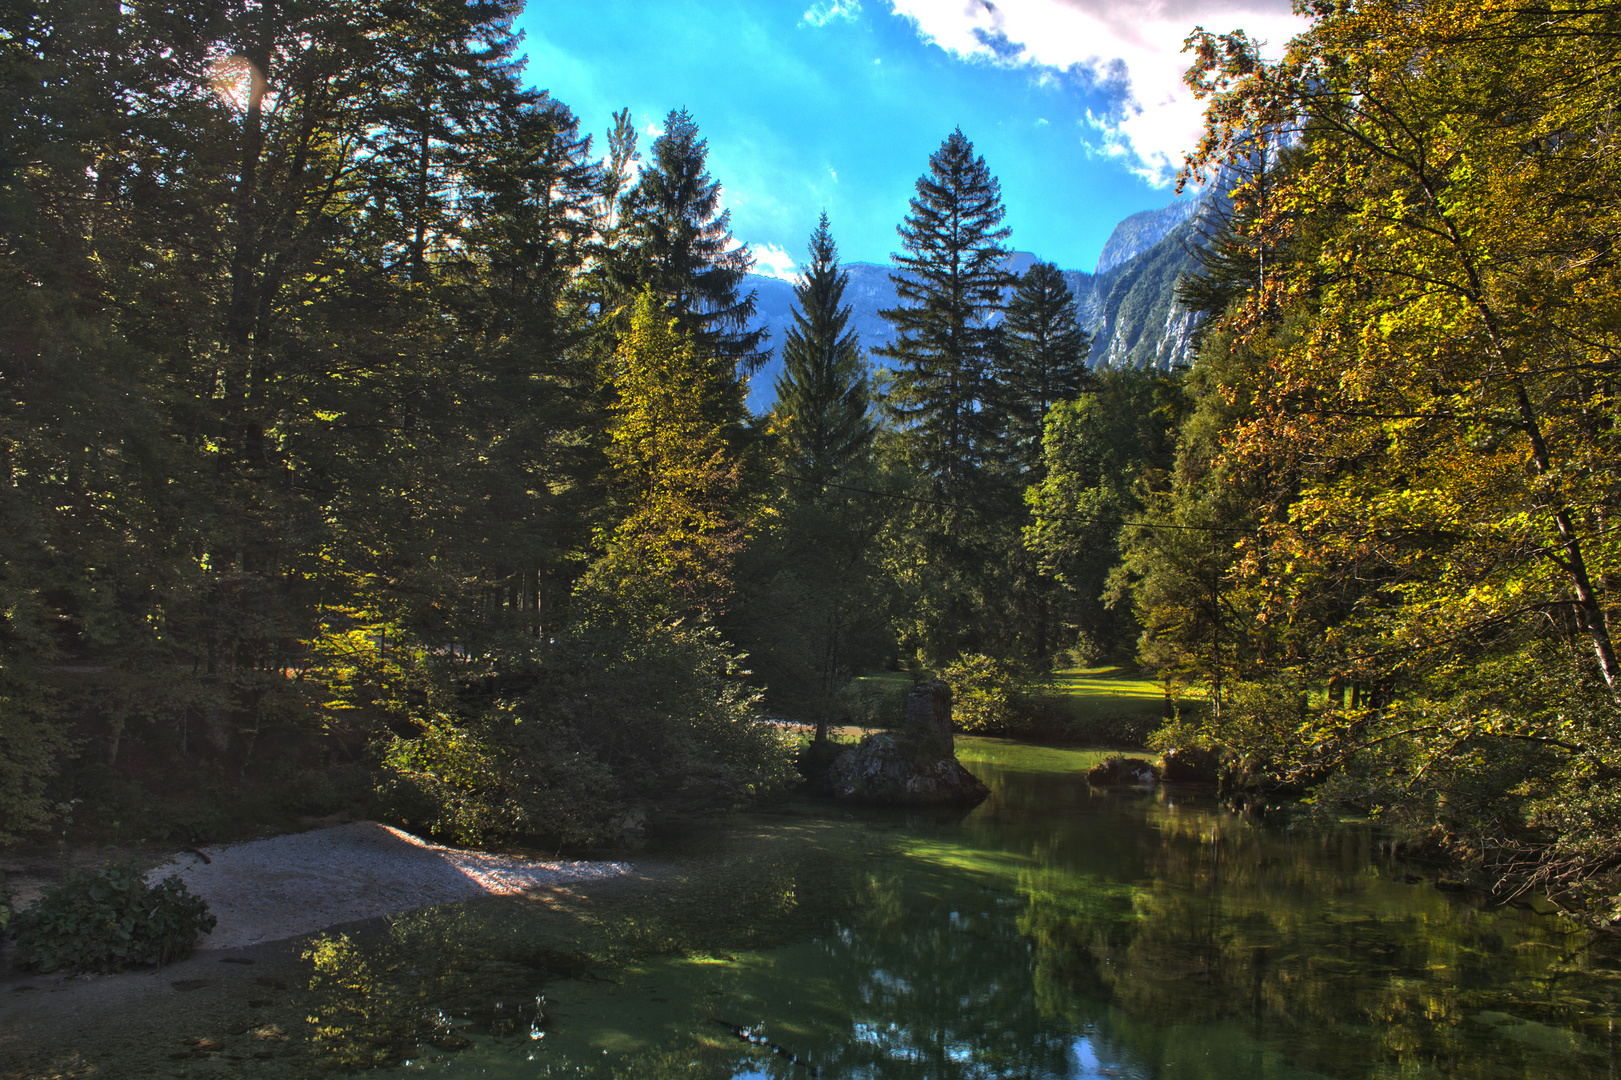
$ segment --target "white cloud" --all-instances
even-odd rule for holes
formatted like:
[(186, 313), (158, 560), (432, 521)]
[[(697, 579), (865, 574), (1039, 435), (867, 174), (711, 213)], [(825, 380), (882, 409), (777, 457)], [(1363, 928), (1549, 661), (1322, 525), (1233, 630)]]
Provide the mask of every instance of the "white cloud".
[(862, 10), (859, 0), (822, 0), (805, 11), (801, 23), (816, 27), (821, 27), (836, 19), (855, 20)]
[(797, 265), (793, 257), (782, 248), (769, 244), (756, 244), (751, 246), (755, 260), (754, 273), (776, 278), (797, 284), (800, 279)]
[(1267, 43), (1266, 54), (1279, 55), (1287, 41), (1307, 24), (1291, 12), (1288, 0), (994, 0), (892, 0), (894, 11), (912, 20), (920, 35), (959, 57), (1029, 68), (1040, 82), (1076, 79), (1115, 98), (1115, 106), (1107, 115), (1089, 116), (1085, 126), (1097, 152), (1126, 160), (1133, 172), (1158, 185), (1168, 184), (1200, 133), (1203, 106), (1181, 82), (1189, 58), (1180, 52), (1185, 38), (1197, 24), (1217, 33), (1240, 29)]

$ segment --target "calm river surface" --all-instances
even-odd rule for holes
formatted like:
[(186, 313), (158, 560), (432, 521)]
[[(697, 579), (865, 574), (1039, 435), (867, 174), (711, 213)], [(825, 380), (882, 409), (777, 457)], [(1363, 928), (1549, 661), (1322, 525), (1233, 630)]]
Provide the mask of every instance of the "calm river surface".
[(965, 817), (855, 813), (825, 805), (745, 818), (661, 842), (659, 879), (556, 900), (482, 903), (401, 918), (385, 938), (317, 948), (311, 1013), (321, 1018), (314, 1054), (340, 1066), (392, 1060), (372, 1076), (591, 1077), (1049, 1077), (1202, 1080), (1307, 1080), (1311, 1078), (1613, 1078), (1621, 952), (1551, 915), (1484, 906), (1432, 887), (1433, 871), (1383, 859), (1373, 832), (1352, 825), (1327, 835), (1262, 828), (1191, 792), (1088, 789), (1084, 755), (963, 739), (961, 758), (991, 785), (993, 797)]

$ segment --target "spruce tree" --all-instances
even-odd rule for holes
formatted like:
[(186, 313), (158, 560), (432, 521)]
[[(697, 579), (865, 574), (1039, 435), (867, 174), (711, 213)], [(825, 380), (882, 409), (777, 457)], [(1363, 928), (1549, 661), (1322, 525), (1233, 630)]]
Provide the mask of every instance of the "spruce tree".
[(909, 215), (897, 230), (906, 253), (892, 256), (900, 271), (891, 275), (901, 304), (879, 313), (897, 330), (894, 342), (875, 351), (898, 362), (887, 404), (924, 471), (953, 499), (962, 498), (991, 450), (995, 435), (995, 411), (983, 407), (990, 397), (999, 333), (992, 319), (1013, 279), (1003, 268), (1010, 230), (1001, 224), (1005, 213), (1000, 197), (1000, 187), (959, 127), (930, 158), (928, 174), (918, 180)]
[(737, 365), (744, 376), (754, 373), (769, 356), (761, 347), (765, 331), (747, 329), (755, 310), (756, 293), (739, 296), (739, 287), (755, 261), (746, 246), (735, 246), (729, 230), (729, 212), (720, 208), (720, 184), (706, 171), (707, 141), (698, 137), (698, 127), (684, 108), (669, 112), (663, 133), (651, 143), (649, 156), (636, 187), (628, 193), (621, 215), (630, 252), (623, 273), (635, 276), (635, 286), (648, 285), (702, 350)]
[(1004, 338), (1001, 404), (1010, 458), (1025, 474), (1038, 470), (1042, 457), (1043, 424), (1051, 405), (1078, 397), (1094, 380), (1086, 364), (1090, 341), (1078, 324), (1076, 304), (1057, 265), (1037, 262), (1024, 274), (1007, 306), (1002, 326)]
[(787, 462), (793, 473), (817, 486), (837, 476), (866, 453), (876, 428), (869, 414), (869, 385), (857, 334), (846, 330), (852, 308), (842, 302), (849, 275), (839, 267), (838, 255), (824, 211), (809, 244), (810, 263), (795, 290), (794, 326), (786, 332), (782, 351), (783, 369), (775, 383), (777, 398), (774, 412), (787, 444)]

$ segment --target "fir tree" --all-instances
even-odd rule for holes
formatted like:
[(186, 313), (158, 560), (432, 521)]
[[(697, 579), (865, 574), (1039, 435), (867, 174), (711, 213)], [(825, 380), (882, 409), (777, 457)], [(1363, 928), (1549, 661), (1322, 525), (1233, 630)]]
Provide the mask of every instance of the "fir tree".
[(869, 415), (869, 385), (857, 335), (846, 330), (852, 308), (842, 302), (849, 275), (839, 267), (838, 255), (824, 211), (809, 246), (811, 261), (795, 291), (794, 326), (787, 331), (782, 351), (783, 369), (775, 383), (777, 401), (774, 410), (786, 439), (788, 464), (797, 476), (821, 485), (840, 474), (867, 451), (876, 428)]
[(755, 261), (746, 246), (735, 246), (729, 230), (729, 211), (720, 209), (720, 184), (706, 171), (707, 141), (699, 138), (697, 125), (683, 108), (668, 113), (664, 131), (653, 143), (638, 184), (628, 195), (621, 215), (629, 250), (624, 273), (649, 286), (702, 352), (721, 357), (740, 367), (743, 376), (755, 372), (769, 355), (761, 348), (765, 331), (747, 329), (756, 307), (755, 292), (739, 297), (739, 287)]
[(1006, 434), (1011, 458), (1025, 473), (1037, 470), (1041, 461), (1043, 427), (1049, 408), (1058, 402), (1075, 399), (1093, 380), (1087, 365), (1089, 338), (1079, 327), (1075, 302), (1057, 265), (1038, 262), (1024, 274), (1007, 307), (1003, 325), (1004, 342), (1001, 393)]
[(989, 396), (999, 333), (991, 319), (1013, 279), (1002, 267), (1008, 253), (999, 184), (958, 128), (930, 158), (928, 174), (918, 180), (909, 216), (897, 230), (907, 253), (892, 256), (901, 271), (890, 275), (902, 304), (879, 313), (896, 328), (896, 340), (875, 352), (898, 361), (887, 403), (892, 416), (902, 424), (922, 469), (953, 498), (960, 497), (990, 451), (994, 436), (994, 411), (982, 407)]

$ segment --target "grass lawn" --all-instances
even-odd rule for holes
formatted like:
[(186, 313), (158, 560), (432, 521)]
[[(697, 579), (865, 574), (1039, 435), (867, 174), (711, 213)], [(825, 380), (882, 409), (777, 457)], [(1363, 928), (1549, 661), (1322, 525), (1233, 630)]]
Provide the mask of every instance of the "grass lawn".
[[(1072, 719), (1083, 722), (1120, 715), (1164, 717), (1164, 691), (1160, 682), (1114, 667), (1065, 670), (1055, 673), (1051, 683), (1051, 695)], [(1192, 702), (1185, 696), (1177, 701), (1183, 708)]]
[[(1050, 736), (1057, 741), (1085, 745), (1139, 746), (1148, 733), (1161, 725), (1165, 715), (1164, 687), (1157, 681), (1117, 667), (1100, 667), (1057, 671), (1046, 684), (1031, 688), (1042, 700), (1045, 712), (1059, 723)], [(858, 678), (856, 683), (899, 700), (911, 689), (911, 678), (906, 672), (879, 672)], [(1200, 693), (1185, 693), (1174, 703), (1184, 711), (1202, 702)]]
[(965, 764), (988, 764), (1023, 770), (1057, 773), (1084, 773), (1097, 764), (1122, 751), (1105, 748), (1063, 748), (1032, 744), (1001, 738), (959, 735), (956, 740), (956, 751), (959, 760)]

